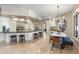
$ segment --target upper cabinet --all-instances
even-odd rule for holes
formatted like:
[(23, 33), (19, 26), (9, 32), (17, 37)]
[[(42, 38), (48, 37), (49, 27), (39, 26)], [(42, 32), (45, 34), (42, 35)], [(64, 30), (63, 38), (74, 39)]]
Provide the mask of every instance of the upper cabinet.
[[(36, 30), (39, 27), (39, 30), (42, 26), (41, 23), (38, 23), (39, 21), (43, 19), (37, 14), (31, 10), (30, 10), (26, 8), (22, 8), (20, 5), (18, 8), (17, 6), (13, 6), (13, 7), (9, 5), (6, 5), (4, 6), (3, 4), (2, 6), (0, 5), (1, 6), (1, 9), (0, 10), (1, 10), (1, 18), (0, 18), (0, 23), (1, 25), (0, 25), (0, 31), (3, 31), (3, 27), (5, 29), (5, 27), (10, 29), (9, 30), (10, 32), (16, 32), (16, 31), (33, 31), (33, 30)], [(35, 25), (37, 25), (36, 27)], [(28, 21), (29, 20), (29, 21)], [(37, 23), (37, 24), (36, 24)]]
[(11, 18), (7, 17), (0, 16), (0, 32), (6, 32), (4, 31), (9, 32), (10, 30), (10, 22)]

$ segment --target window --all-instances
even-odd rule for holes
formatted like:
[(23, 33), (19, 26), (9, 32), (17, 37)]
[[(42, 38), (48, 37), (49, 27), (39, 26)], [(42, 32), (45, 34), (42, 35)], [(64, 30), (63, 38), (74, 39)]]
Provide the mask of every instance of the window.
[(79, 38), (79, 14), (75, 15), (77, 16), (74, 16), (75, 20), (74, 18), (74, 36), (78, 38)]

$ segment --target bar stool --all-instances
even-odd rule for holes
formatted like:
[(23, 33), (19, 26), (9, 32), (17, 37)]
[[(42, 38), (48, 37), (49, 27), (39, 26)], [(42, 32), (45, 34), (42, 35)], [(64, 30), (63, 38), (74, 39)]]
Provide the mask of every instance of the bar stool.
[(41, 32), (39, 32), (39, 37), (42, 37), (43, 35), (43, 33)]
[(15, 35), (11, 35), (10, 37), (11, 41), (10, 39), (11, 44), (12, 42), (15, 43), (17, 42), (17, 36)]
[(25, 35), (19, 35), (19, 42), (23, 43), (24, 41), (25, 43)]
[(59, 37), (55, 37), (51, 36), (50, 39), (51, 44), (52, 42), (52, 47), (59, 47), (60, 43), (60, 38)]
[(33, 35), (34, 39), (38, 39), (38, 33), (34, 33)]

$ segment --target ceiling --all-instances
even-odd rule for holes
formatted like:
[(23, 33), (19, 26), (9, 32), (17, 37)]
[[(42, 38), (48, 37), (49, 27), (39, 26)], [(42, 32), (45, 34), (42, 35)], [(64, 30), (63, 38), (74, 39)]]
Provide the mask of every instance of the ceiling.
[(12, 5), (8, 4), (4, 4), (6, 5), (0, 5), (1, 6), (13, 7), (18, 8), (18, 7), (24, 9), (28, 9), (33, 11), (39, 15), (43, 17), (50, 17), (48, 16), (56, 17), (57, 15), (57, 7), (55, 6), (59, 5), (60, 6), (59, 9), (59, 15), (62, 15), (68, 12), (75, 10), (79, 5), (77, 4), (10, 4)]

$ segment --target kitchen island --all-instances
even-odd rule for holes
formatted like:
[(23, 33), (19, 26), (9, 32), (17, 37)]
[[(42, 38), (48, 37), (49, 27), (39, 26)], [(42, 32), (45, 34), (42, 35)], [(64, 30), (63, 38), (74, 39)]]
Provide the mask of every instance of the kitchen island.
[[(10, 32), (4, 33), (0, 33), (1, 37), (0, 35), (0, 39), (2, 39), (6, 42), (11, 42), (11, 38), (12, 40), (11, 36), (16, 36), (16, 41), (19, 42), (20, 36), (24, 36), (24, 38), (22, 38), (26, 40), (25, 41), (33, 40), (34, 38), (34, 34), (37, 33), (39, 35), (39, 32), (43, 32), (41, 31), (29, 31), (25, 32)], [(38, 37), (39, 37), (40, 36), (38, 36)]]

